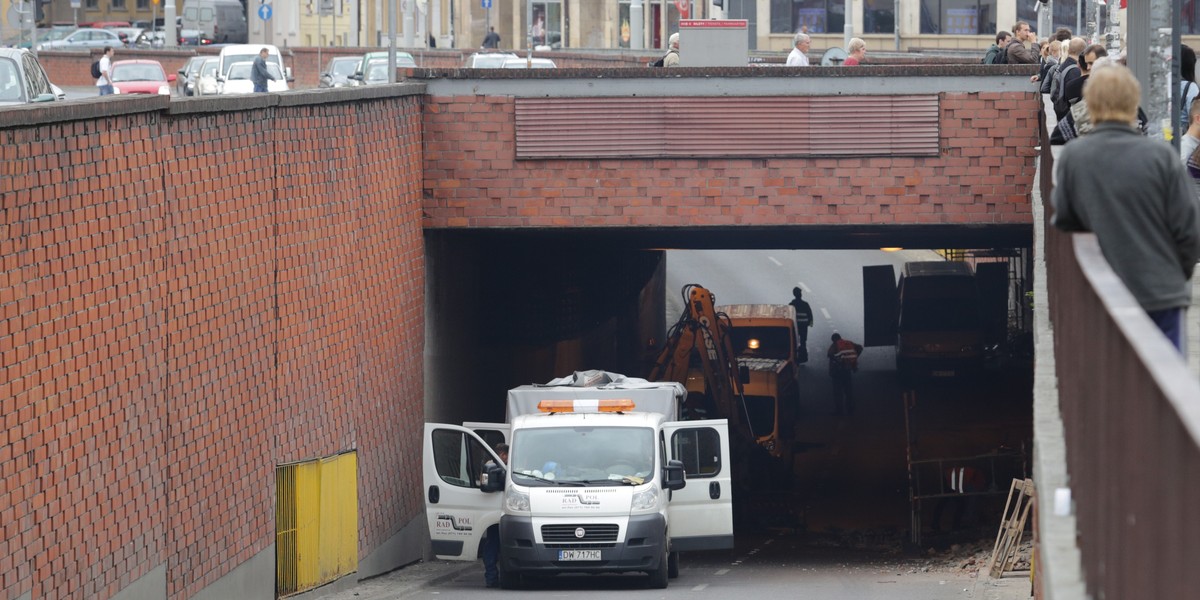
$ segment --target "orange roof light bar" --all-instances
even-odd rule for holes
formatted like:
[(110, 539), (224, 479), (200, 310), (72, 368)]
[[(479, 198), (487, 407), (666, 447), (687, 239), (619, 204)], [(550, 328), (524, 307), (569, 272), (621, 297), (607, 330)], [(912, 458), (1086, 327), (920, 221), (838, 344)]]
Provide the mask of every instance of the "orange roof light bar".
[(578, 399), (576, 400), (546, 400), (538, 402), (538, 411), (548, 413), (587, 413), (608, 412), (615, 413), (632, 411), (635, 407), (635, 403), (630, 399), (606, 399), (602, 400), (592, 399)]

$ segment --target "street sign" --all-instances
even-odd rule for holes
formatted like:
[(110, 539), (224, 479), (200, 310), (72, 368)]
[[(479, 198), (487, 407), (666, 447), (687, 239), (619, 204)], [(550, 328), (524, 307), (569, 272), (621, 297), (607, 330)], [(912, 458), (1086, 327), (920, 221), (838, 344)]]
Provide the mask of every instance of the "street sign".
[(482, 4), (482, 8), (488, 9), (492, 8), (492, 0), (481, 0)]
[(81, 0), (70, 0), (70, 8), (73, 9), (77, 9), (81, 8)]
[(265, 21), (270, 20), (273, 12), (270, 4), (262, 4), (257, 12), (260, 19)]

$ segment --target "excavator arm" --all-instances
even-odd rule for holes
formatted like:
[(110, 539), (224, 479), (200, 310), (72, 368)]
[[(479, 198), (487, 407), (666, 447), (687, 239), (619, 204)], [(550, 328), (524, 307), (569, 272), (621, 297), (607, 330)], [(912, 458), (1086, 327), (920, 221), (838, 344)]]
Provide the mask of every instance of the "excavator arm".
[(730, 429), (754, 435), (747, 430), (748, 422), (744, 417), (744, 403), (736, 358), (732, 346), (729, 318), (715, 311), (715, 300), (712, 292), (697, 284), (688, 284), (682, 289), (686, 307), (679, 319), (669, 330), (666, 344), (659, 354), (648, 378), (652, 381), (676, 381), (686, 386), (690, 375), (697, 368), (701, 371), (705, 385), (705, 393), (718, 414), (713, 416), (729, 419), (735, 426)]

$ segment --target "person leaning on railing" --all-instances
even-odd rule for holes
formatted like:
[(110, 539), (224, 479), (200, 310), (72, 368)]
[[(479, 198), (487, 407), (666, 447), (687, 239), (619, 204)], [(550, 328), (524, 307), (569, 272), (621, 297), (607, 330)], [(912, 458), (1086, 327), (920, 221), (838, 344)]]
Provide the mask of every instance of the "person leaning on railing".
[(1110, 63), (1094, 68), (1082, 93), (1095, 128), (1064, 147), (1056, 165), (1057, 184), (1051, 195), (1054, 209), (1053, 224), (1063, 231), (1094, 231), (1106, 260), (1157, 326), (1183, 354), (1183, 315), (1190, 302), (1190, 277), (1200, 254), (1200, 207), (1182, 161), (1169, 144), (1143, 136), (1136, 127), (1141, 87), (1127, 67)]

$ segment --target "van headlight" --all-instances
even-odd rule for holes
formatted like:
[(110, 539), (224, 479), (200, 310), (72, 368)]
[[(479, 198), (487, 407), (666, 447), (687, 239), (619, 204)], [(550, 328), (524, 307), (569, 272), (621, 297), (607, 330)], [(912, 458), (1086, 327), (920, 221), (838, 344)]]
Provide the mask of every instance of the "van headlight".
[(513, 486), (509, 486), (505, 492), (505, 509), (511, 513), (530, 513), (530, 503), (528, 493), (516, 490)]
[(657, 510), (659, 501), (659, 493), (656, 487), (652, 486), (644, 490), (633, 494), (631, 502), (631, 511), (653, 511)]

